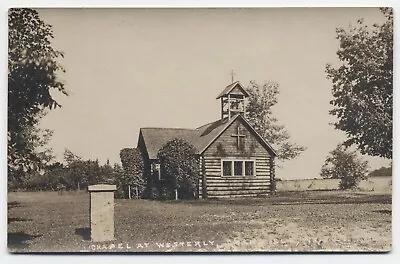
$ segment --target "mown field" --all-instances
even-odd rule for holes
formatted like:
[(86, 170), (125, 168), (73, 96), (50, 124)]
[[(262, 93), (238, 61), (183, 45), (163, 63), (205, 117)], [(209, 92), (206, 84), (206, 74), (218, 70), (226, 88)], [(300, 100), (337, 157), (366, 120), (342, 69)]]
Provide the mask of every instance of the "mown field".
[(104, 243), (94, 243), (90, 242), (89, 205), (89, 195), (84, 192), (67, 192), (61, 195), (54, 192), (22, 192), (8, 193), (8, 247), (11, 252), (131, 252), (141, 252), (168, 251), (175, 252), (188, 251), (205, 252), (282, 251), (391, 251), (391, 195), (338, 191), (299, 192), (281, 193), (274, 197), (239, 200), (158, 201), (142, 200), (115, 200), (115, 241)]

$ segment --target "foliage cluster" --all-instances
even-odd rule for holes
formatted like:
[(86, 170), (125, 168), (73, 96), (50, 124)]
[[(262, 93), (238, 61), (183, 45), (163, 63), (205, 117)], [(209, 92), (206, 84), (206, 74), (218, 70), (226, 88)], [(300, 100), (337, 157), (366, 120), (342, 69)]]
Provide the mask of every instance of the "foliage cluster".
[(289, 133), (288, 132), (284, 125), (279, 124), (278, 119), (272, 114), (272, 107), (276, 105), (278, 102), (277, 98), (279, 94), (279, 86), (277, 83), (268, 81), (261, 85), (257, 84), (255, 81), (251, 81), (249, 86), (245, 89), (249, 94), (248, 102), (246, 106), (246, 117), (255, 130), (257, 132), (269, 142), (274, 147), (278, 154), (278, 159), (282, 161), (294, 159), (300, 155), (306, 148), (291, 142)]
[(327, 76), (332, 82), (332, 94), (334, 99), (329, 102), (333, 107), (329, 114), (336, 116), (338, 120), (334, 125), (336, 129), (344, 131), (348, 139), (344, 142), (345, 146), (355, 145), (362, 154), (392, 158), (393, 100), (393, 8), (380, 8), (387, 20), (382, 25), (374, 24), (372, 29), (365, 25), (363, 19), (358, 20), (357, 26), (351, 28), (347, 31), (342, 28), (337, 28), (337, 35), (340, 45), (337, 55), (341, 63), (337, 68), (327, 64), (326, 69)]
[(322, 167), (321, 172), (321, 177), (326, 178), (340, 179), (339, 186), (340, 189), (352, 189), (356, 188), (361, 180), (365, 180), (367, 178), (368, 170), (368, 162), (363, 160), (358, 156), (356, 151), (351, 151), (346, 149), (346, 147), (342, 145), (338, 145), (327, 157)]
[(382, 167), (378, 169), (374, 170), (369, 173), (369, 176), (379, 177), (380, 176), (392, 176), (392, 165), (389, 167)]
[(141, 197), (144, 193), (146, 186), (146, 182), (144, 178), (143, 167), (144, 167), (143, 160), (142, 156), (139, 149), (131, 148), (125, 148), (120, 151), (120, 157), (123, 169), (122, 173), (118, 179), (118, 187), (122, 192), (124, 197), (127, 198), (129, 197), (129, 189), (132, 188), (134, 189), (132, 193)]
[(198, 188), (199, 166), (198, 159), (195, 148), (188, 142), (182, 139), (173, 139), (165, 144), (159, 151), (158, 156), (160, 162), (161, 168), (162, 181), (164, 181), (167, 188), (166, 190), (158, 190), (162, 193), (167, 193), (164, 198), (174, 198), (174, 191), (177, 190), (179, 199), (185, 199), (196, 198), (198, 194)]
[(41, 170), (24, 173), (21, 177), (17, 177), (14, 181), (9, 180), (9, 190), (40, 191), (51, 190), (49, 191), (64, 190), (81, 190), (86, 189), (88, 185), (105, 183), (114, 184), (120, 176), (119, 175), (119, 171), (112, 167), (108, 162), (103, 165), (99, 164), (98, 160), (84, 160), (70, 151), (65, 149), (64, 156), (64, 163), (56, 162), (47, 165)]
[(50, 150), (37, 150), (45, 146), (52, 131), (40, 129), (38, 124), (47, 111), (60, 106), (52, 97), (51, 92), (55, 90), (68, 95), (63, 83), (59, 81), (58, 73), (64, 71), (58, 60), (63, 57), (63, 53), (52, 48), (51, 43), (53, 36), (52, 27), (43, 21), (35, 10), (26, 8), (14, 8), (9, 10), (8, 21), (9, 28), (8, 35), (8, 129), (7, 135), (8, 143), (8, 175), (13, 180), (18, 177), (22, 177), (26, 173), (33, 173), (45, 167), (48, 160), (52, 158)]

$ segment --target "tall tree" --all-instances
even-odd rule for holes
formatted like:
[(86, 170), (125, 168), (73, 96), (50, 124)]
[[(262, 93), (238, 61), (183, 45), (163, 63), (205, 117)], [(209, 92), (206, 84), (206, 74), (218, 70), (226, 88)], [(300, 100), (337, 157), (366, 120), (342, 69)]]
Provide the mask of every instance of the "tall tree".
[(375, 24), (370, 28), (364, 24), (363, 19), (357, 20), (357, 26), (351, 28), (347, 31), (340, 27), (336, 31), (340, 46), (337, 55), (342, 64), (336, 68), (328, 64), (326, 68), (327, 77), (333, 82), (332, 92), (334, 99), (329, 102), (335, 107), (329, 113), (340, 119), (334, 125), (336, 129), (346, 132), (348, 139), (344, 142), (345, 146), (356, 145), (362, 154), (392, 158), (392, 121), (393, 99), (393, 10), (389, 8), (380, 8), (387, 21), (381, 25)]
[(79, 190), (84, 186), (88, 184), (88, 180), (87, 176), (84, 172), (83, 165), (84, 161), (82, 158), (75, 154), (71, 151), (67, 149), (65, 149), (63, 154), (66, 165), (65, 168), (66, 168), (65, 172), (65, 180), (67, 184), (68, 189)]
[(68, 183), (71, 187), (70, 188), (75, 190), (79, 190), (85, 188), (89, 185), (107, 183), (107, 181), (102, 173), (101, 168), (97, 160), (96, 161), (90, 160), (78, 160), (73, 162), (66, 167), (66, 178)]
[(100, 174), (101, 174), (104, 181), (110, 184), (112, 184), (113, 183), (115, 179), (114, 178), (114, 172), (113, 168), (110, 164), (110, 162), (108, 158), (107, 161), (105, 165), (100, 166)]
[[(24, 149), (33, 151), (24, 151), (22, 156), (20, 151), (18, 142), (10, 142), (10, 132), (8, 135), (8, 174), (9, 186), (13, 186), (17, 187), (27, 180), (26, 177), (30, 177), (30, 174), (45, 169), (48, 164), (54, 159), (53, 149), (45, 147), (54, 132), (48, 129), (42, 129), (36, 126), (27, 126), (20, 131), (18, 136), (25, 139), (24, 145), (25, 145)], [(42, 113), (41, 112), (34, 122), (42, 117)]]
[(66, 147), (63, 154), (64, 160), (67, 164), (68, 165), (75, 161), (82, 161), (83, 159), (79, 156), (75, 154), (71, 151), (68, 149)]
[(279, 85), (274, 82), (266, 82), (262, 85), (257, 84), (255, 81), (251, 81), (249, 86), (246, 89), (249, 94), (249, 101), (246, 107), (246, 117), (257, 132), (272, 144), (278, 153), (278, 159), (282, 161), (293, 159), (300, 155), (305, 149), (305, 148), (289, 141), (290, 140), (290, 136), (286, 128), (282, 125), (278, 123), (278, 119), (273, 116), (272, 111), (272, 107), (277, 104), (277, 97), (279, 93)]
[(60, 106), (51, 96), (50, 91), (57, 90), (67, 95), (67, 93), (63, 83), (58, 80), (57, 73), (64, 70), (56, 59), (63, 57), (63, 53), (52, 48), (51, 43), (53, 36), (52, 27), (39, 18), (38, 12), (32, 9), (24, 8), (17, 8), (9, 10), (8, 21), (9, 29), (8, 38), (8, 169), (9, 175), (18, 172), (37, 169), (40, 164), (41, 157), (36, 150), (38, 140), (41, 140), (43, 131), (38, 128), (39, 122), (45, 111)]
[(117, 163), (114, 163), (113, 168), (113, 182), (110, 184), (114, 184), (117, 186), (116, 197), (120, 198), (124, 198), (127, 196), (125, 195), (126, 191), (124, 189), (124, 173), (123, 169), (121, 165)]
[[(133, 148), (125, 148), (120, 151), (120, 157), (123, 169), (122, 179), (121, 183), (123, 184), (125, 192), (133, 188), (138, 196), (142, 195), (145, 188), (145, 183), (143, 171), (144, 166), (142, 157), (139, 149)], [(130, 195), (130, 193), (127, 194)]]

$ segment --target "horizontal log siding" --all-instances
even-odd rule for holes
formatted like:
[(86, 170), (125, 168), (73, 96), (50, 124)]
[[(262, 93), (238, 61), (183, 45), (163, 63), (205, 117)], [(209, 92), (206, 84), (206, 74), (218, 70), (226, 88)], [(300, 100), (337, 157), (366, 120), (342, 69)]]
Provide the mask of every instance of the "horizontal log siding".
[[(260, 143), (248, 129), (244, 124), (240, 124), (237, 120), (204, 152), (205, 175), (207, 198), (249, 197), (260, 196), (265, 196), (269, 194), (270, 186), (270, 174), (269, 153)], [(254, 159), (256, 162), (256, 176), (248, 176), (244, 177), (238, 176), (221, 176), (221, 158), (238, 159)], [(231, 135), (237, 134), (237, 126), (240, 125), (241, 133), (246, 135), (245, 142), (240, 151), (237, 147), (237, 139)]]
[(203, 195), (203, 172), (202, 168), (203, 158), (201, 157), (199, 157), (198, 161), (199, 169), (199, 173), (198, 190), (198, 194), (200, 199), (204, 198)]

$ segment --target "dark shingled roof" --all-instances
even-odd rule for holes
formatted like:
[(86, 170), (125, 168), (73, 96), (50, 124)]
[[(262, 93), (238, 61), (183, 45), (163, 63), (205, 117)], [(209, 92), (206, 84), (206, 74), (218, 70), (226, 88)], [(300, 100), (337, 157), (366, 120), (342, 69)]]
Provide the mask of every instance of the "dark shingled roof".
[(140, 128), (140, 132), (142, 136), (148, 153), (149, 159), (157, 159), (157, 155), (159, 150), (169, 141), (175, 138), (183, 139), (191, 143), (194, 141), (196, 131), (191, 129), (169, 128)]
[(150, 159), (157, 159), (157, 155), (159, 150), (169, 141), (173, 139), (178, 138), (183, 139), (192, 144), (196, 149), (199, 154), (220, 132), (224, 130), (226, 126), (230, 124), (227, 119), (223, 119), (225, 120), (220, 120), (207, 124), (196, 129), (170, 128), (141, 128), (140, 133), (142, 134), (145, 145)]
[[(169, 141), (173, 139), (178, 138), (183, 139), (192, 144), (196, 149), (198, 154), (201, 154), (227, 127), (237, 119), (240, 115), (239, 114), (229, 120), (227, 118), (210, 123), (194, 129), (172, 128), (141, 128), (140, 133), (144, 141), (145, 146), (147, 150), (149, 159), (157, 159), (158, 151)], [(264, 141), (268, 148), (270, 148), (274, 154), (276, 154), (272, 147), (263, 139), (261, 138)]]
[(218, 96), (216, 99), (220, 99), (219, 98), (224, 96), (228, 94), (237, 86), (238, 86), (240, 90), (244, 93), (244, 95), (248, 97), (249, 95), (248, 93), (243, 87), (240, 83), (241, 82), (237, 81), (227, 86), (226, 87)]

